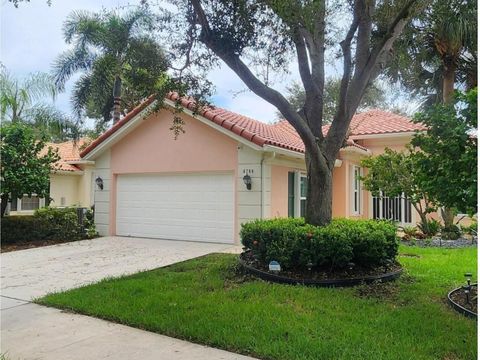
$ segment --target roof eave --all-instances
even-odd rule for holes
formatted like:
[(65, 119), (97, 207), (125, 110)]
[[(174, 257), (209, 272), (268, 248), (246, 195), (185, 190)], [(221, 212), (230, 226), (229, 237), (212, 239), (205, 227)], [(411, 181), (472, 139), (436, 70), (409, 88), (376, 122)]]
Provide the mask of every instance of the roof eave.
[(349, 138), (353, 140), (375, 139), (385, 138), (402, 137), (410, 137), (414, 135), (419, 132), (425, 132), (425, 130), (420, 130), (416, 131), (395, 132), (387, 133), (366, 134), (360, 135), (350, 135)]

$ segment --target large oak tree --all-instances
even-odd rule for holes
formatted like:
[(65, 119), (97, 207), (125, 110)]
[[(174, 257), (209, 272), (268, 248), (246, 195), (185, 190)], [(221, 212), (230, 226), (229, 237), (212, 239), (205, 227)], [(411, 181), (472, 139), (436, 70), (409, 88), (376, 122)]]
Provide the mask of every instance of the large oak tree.
[[(348, 135), (349, 125), (367, 87), (376, 77), (387, 60), (392, 46), (418, 5), (416, 0), (379, 1), (369, 0), (356, 0), (343, 3), (317, 0), (294, 1), (274, 0), (259, 1), (247, 0), (186, 0), (174, 2), (181, 13), (165, 17), (173, 24), (169, 35), (177, 41), (173, 49), (187, 60), (181, 70), (191, 64), (201, 67), (210, 65), (219, 59), (235, 72), (251, 91), (276, 107), (287, 121), (294, 127), (305, 144), (308, 181), (306, 219), (310, 224), (321, 225), (329, 223), (332, 217), (332, 176), (335, 160)], [(343, 73), (334, 117), (327, 135), (321, 134), (324, 121), (324, 95), (326, 54), (333, 49), (340, 52), (343, 63)], [(283, 69), (293, 57), (297, 61), (300, 80), (305, 92), (305, 100), (299, 112), (285, 96), (274, 88), (271, 82), (271, 75)], [(344, 33), (340, 42), (335, 42), (332, 33), (341, 30), (343, 24)], [(184, 39), (179, 39), (173, 35), (183, 29)], [(339, 10), (345, 15), (338, 17)]]

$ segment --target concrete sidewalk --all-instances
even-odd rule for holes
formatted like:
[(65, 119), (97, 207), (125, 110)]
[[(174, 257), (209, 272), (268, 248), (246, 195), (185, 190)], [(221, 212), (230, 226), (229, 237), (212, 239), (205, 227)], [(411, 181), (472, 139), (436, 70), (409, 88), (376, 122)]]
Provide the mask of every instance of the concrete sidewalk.
[(141, 330), (85, 316), (66, 313), (58, 310), (29, 303), (25, 303), (1, 310), (1, 350), (9, 360), (25, 359), (66, 360), (104, 359), (125, 360), (129, 359), (148, 360), (188, 360), (192, 359), (205, 360), (221, 359), (228, 360), (246, 360), (251, 358), (221, 350), (199, 345)]
[(71, 288), (98, 281), (106, 277), (122, 275), (160, 267), (215, 252), (238, 252), (239, 248), (230, 245), (147, 239), (109, 237), (1, 254), (1, 331), (0, 354), (4, 354), (8, 360), (27, 359), (64, 360), (73, 359), (158, 359), (162, 360), (193, 359), (253, 359), (221, 350), (207, 347), (90, 317), (68, 313), (30, 303), (32, 299), (54, 291)]

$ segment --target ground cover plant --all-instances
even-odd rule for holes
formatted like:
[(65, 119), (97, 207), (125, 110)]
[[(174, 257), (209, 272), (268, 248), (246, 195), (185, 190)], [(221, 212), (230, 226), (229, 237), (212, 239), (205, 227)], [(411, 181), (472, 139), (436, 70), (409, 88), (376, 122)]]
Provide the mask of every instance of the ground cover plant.
[(424, 248), (400, 246), (398, 258), (406, 270), (400, 279), (391, 283), (367, 285), (351, 288), (320, 288), (274, 284), (250, 278), (238, 272), (236, 255), (215, 254), (166, 267), (121, 278), (105, 280), (95, 284), (61, 293), (51, 294), (38, 300), (39, 303), (93, 316), (195, 342), (265, 359), (475, 359), (477, 338), (476, 322), (466, 318), (452, 310), (446, 302), (446, 293), (464, 281), (463, 274), (476, 268), (477, 261), (476, 248), (453, 249)]

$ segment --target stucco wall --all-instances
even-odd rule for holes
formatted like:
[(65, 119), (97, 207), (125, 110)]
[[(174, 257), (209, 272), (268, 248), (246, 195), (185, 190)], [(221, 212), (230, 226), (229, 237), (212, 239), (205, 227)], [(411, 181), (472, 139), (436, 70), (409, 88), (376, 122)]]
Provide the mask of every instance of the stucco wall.
[[(65, 206), (82, 205), (80, 202), (78, 190), (82, 175), (58, 174), (50, 174), (50, 196), (52, 199), (50, 206), (57, 207), (61, 206)], [(64, 203), (62, 203), (62, 198), (64, 199)]]
[[(238, 143), (232, 139), (207, 125), (185, 114), (181, 115), (185, 123), (184, 127), (185, 133), (179, 135), (175, 141), (173, 133), (170, 129), (173, 119), (172, 113), (162, 109), (159, 113), (150, 115), (137, 127), (111, 148), (111, 159), (110, 170), (112, 182), (111, 186), (110, 199), (109, 225), (111, 234), (115, 234), (116, 190), (115, 192), (117, 175), (123, 174), (136, 173), (213, 172), (230, 172), (234, 174), (236, 188), (238, 181), (237, 174), (238, 170), (237, 163)], [(238, 224), (235, 229), (235, 234), (238, 234)]]
[(270, 159), (266, 162), (271, 166), (271, 172), (272, 176), (271, 185), (271, 210), (269, 216), (272, 217), (288, 217), (288, 172), (295, 172), (306, 173), (306, 167), (303, 159), (294, 159), (279, 155), (275, 157)]
[[(236, 233), (238, 234), (241, 224), (250, 220), (269, 216), (270, 210), (270, 197), (271, 171), (270, 167), (266, 165), (263, 154), (245, 145), (239, 145), (238, 150), (237, 192), (237, 228)], [(242, 177), (248, 174), (251, 178), (252, 183), (250, 191), (246, 187)]]
[(184, 172), (227, 171), (235, 170), (237, 155), (237, 143), (233, 140), (195, 119), (187, 115), (181, 115), (185, 123), (184, 127), (185, 133), (179, 135), (176, 141), (170, 128), (174, 117), (168, 110), (163, 110), (146, 118), (143, 123), (112, 147), (111, 151), (112, 155), (111, 170), (113, 174), (138, 173)]
[(339, 167), (335, 167), (333, 171), (333, 180), (332, 178), (333, 186), (333, 191), (332, 198), (333, 196), (332, 207), (332, 215), (334, 218), (339, 217), (343, 217), (347, 216), (347, 210), (346, 205), (347, 201), (347, 178), (348, 174), (347, 169), (348, 165), (346, 161), (342, 161), (342, 165)]
[(272, 166), (271, 169), (272, 176), (271, 185), (272, 190), (271, 203), (271, 217), (288, 217), (288, 172), (296, 170), (291, 168), (282, 166)]
[(99, 176), (103, 181), (104, 186), (102, 190), (95, 185), (94, 185), (95, 220), (96, 228), (100, 235), (104, 236), (112, 234), (110, 231), (110, 224), (111, 202), (110, 195), (112, 192), (111, 188), (112, 186), (112, 177), (110, 167), (110, 150), (107, 150), (95, 159), (95, 168), (92, 179), (93, 181)]

